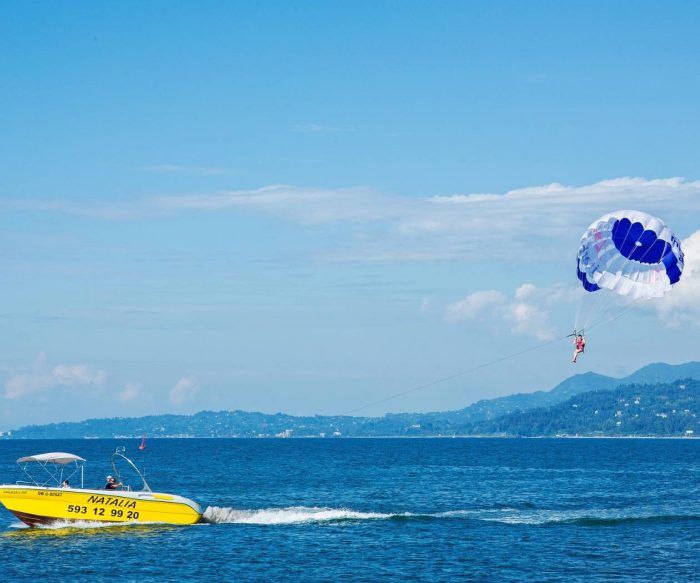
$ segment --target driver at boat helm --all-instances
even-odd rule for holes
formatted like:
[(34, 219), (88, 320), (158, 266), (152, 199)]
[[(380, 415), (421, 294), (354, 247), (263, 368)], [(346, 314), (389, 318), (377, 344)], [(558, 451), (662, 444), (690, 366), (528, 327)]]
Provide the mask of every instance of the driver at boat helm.
[(104, 487), (104, 489), (109, 490), (115, 490), (118, 486), (122, 486), (123, 484), (121, 482), (117, 483), (114, 477), (110, 475), (109, 474), (106, 478), (106, 483)]

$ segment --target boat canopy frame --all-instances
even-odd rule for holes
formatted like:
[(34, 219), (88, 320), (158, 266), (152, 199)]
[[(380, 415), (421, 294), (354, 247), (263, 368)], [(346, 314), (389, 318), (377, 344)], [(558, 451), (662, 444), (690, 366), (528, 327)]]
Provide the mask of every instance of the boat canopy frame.
[[(80, 478), (80, 489), (84, 488), (84, 465), (86, 460), (76, 455), (62, 452), (53, 452), (19, 458), (16, 462), (30, 481), (17, 481), (17, 485), (31, 485), (39, 487), (62, 487), (63, 482), (69, 480), (78, 473)], [(42, 468), (38, 475), (31, 469), (36, 467)]]

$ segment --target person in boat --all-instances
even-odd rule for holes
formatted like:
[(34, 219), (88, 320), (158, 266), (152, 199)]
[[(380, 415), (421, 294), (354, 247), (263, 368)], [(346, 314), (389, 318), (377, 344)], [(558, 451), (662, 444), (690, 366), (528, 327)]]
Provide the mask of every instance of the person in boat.
[(121, 482), (117, 483), (114, 477), (110, 475), (106, 477), (106, 483), (104, 487), (105, 490), (116, 490), (118, 486), (119, 487), (123, 485)]
[(65, 481), (64, 479), (61, 485), (61, 488), (70, 488), (70, 485), (68, 480), (66, 479)]
[(574, 342), (575, 346), (575, 350), (573, 355), (572, 362), (575, 363), (577, 362), (577, 359), (580, 354), (584, 353), (585, 349), (585, 345), (586, 343), (584, 338), (582, 334), (578, 334), (575, 338)]

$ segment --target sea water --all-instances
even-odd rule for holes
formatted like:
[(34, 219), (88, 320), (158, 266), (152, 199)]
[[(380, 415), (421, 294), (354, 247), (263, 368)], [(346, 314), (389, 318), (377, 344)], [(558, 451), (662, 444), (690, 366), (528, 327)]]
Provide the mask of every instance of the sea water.
[(67, 451), (86, 458), (86, 487), (101, 487), (110, 468), (109, 456), (121, 444), (138, 465), (143, 466), (153, 490), (181, 494), (201, 503), (206, 522), (194, 526), (61, 524), (39, 529), (26, 529), (6, 510), (0, 509), (0, 581), (68, 580), (73, 581), (270, 581), (451, 581), (700, 581), (700, 440), (609, 439), (456, 439), (150, 439), (144, 452), (137, 449), (138, 440), (0, 441), (0, 483), (23, 479), (13, 461), (20, 456), (52, 451)]

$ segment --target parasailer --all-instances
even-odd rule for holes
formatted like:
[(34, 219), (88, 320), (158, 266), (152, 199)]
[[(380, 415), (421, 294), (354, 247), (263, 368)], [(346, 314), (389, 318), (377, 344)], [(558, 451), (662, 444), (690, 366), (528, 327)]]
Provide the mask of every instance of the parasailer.
[(577, 359), (580, 354), (584, 353), (586, 341), (582, 333), (575, 336), (574, 342), (575, 348), (572, 360), (573, 364), (577, 362)]

